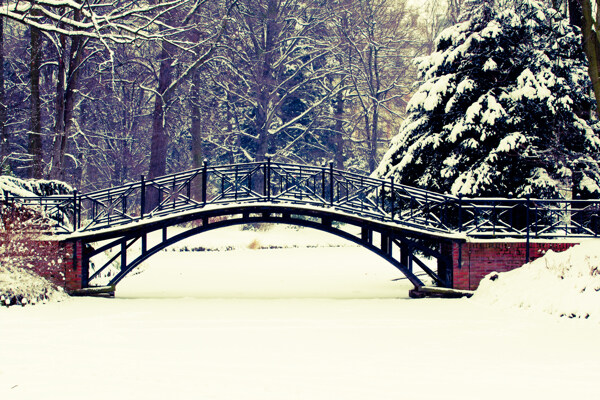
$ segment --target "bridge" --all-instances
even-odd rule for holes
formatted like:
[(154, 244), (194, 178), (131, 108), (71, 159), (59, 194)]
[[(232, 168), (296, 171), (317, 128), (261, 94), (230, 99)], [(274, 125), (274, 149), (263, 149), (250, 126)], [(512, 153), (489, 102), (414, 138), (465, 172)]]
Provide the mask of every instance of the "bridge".
[[(427, 275), (438, 286), (455, 288), (464, 260), (463, 251), (473, 242), (484, 243), (509, 242), (518, 244), (525, 250), (519, 265), (540, 254), (530, 252), (536, 241), (557, 239), (574, 241), (597, 236), (600, 229), (600, 200), (568, 200), (489, 198), (470, 198), (433, 192), (334, 168), (331, 163), (325, 166), (311, 166), (267, 161), (213, 166), (206, 163), (201, 168), (152, 179), (141, 177), (139, 181), (98, 191), (61, 196), (23, 197), (4, 195), (3, 200), (10, 205), (34, 208), (54, 222), (53, 233), (67, 246), (71, 246), (70, 267), (77, 272), (73, 289), (115, 286), (146, 259), (176, 242), (200, 233), (231, 225), (257, 223), (285, 223), (313, 228), (339, 236), (373, 251), (394, 266), (418, 289), (424, 285), (421, 276)], [(437, 260), (437, 270), (430, 268), (424, 258)]]

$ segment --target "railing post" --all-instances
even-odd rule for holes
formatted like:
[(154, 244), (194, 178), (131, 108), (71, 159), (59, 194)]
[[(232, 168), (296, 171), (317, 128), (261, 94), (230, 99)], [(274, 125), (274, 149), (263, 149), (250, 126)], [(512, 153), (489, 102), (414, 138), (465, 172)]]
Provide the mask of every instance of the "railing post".
[(391, 217), (392, 221), (394, 219), (395, 209), (395, 194), (394, 176), (391, 176), (390, 178), (391, 190), (391, 213)]
[(529, 263), (530, 259), (530, 195), (528, 194), (526, 198), (526, 263)]
[(207, 199), (207, 171), (208, 163), (206, 159), (204, 161), (203, 159), (202, 176), (202, 188), (201, 192), (202, 200), (203, 205), (206, 205)]
[[(302, 166), (299, 166), (299, 176), (297, 180), (299, 182), (303, 181), (302, 180)], [(302, 189), (298, 187), (300, 195), (300, 200), (302, 200), (303, 196)], [(292, 183), (295, 184), (297, 183), (293, 181)]]
[(463, 195), (459, 193), (458, 198), (458, 227), (459, 233), (462, 232), (463, 228), (462, 215), (462, 199)]
[[(364, 188), (364, 180), (363, 176), (361, 176), (360, 185), (361, 189)], [(361, 200), (361, 211), (364, 210), (364, 198), (361, 197), (360, 202)]]
[(267, 183), (266, 187), (267, 201), (271, 201), (271, 159), (269, 156), (267, 159), (267, 170), (266, 183)]
[[(379, 197), (381, 202), (381, 207), (383, 214), (384, 217), (385, 215), (385, 195), (386, 191), (385, 186), (386, 182), (384, 180), (381, 184), (381, 189)], [(412, 208), (412, 203), (411, 206)], [(411, 216), (412, 218), (412, 213)]]
[(425, 221), (426, 225), (429, 225), (430, 209), (428, 195), (429, 191), (425, 191), (425, 204), (424, 202), (425, 211), (424, 209)]
[(234, 184), (234, 198), (236, 202), (238, 198), (238, 184), (239, 174), (238, 169), (239, 167), (236, 163), (235, 167)]
[(177, 208), (176, 207), (176, 206), (178, 195), (179, 194), (175, 192), (176, 188), (176, 175), (174, 175), (173, 178), (172, 189), (172, 193), (171, 195), (173, 203), (173, 209)]
[(73, 195), (73, 231), (76, 231), (78, 228), (78, 221), (77, 214), (78, 216), (77, 203), (77, 190), (74, 190)]
[(325, 202), (326, 200), (326, 168), (324, 167), (322, 167), (322, 172), (321, 176), (322, 182), (322, 197)]
[(140, 219), (144, 218), (145, 209), (146, 205), (146, 187), (145, 176), (141, 175), (140, 181), (141, 187), (141, 196), (140, 200), (141, 214)]
[(82, 200), (82, 196), (80, 195), (78, 196), (77, 209), (77, 229), (80, 229), (81, 225), (81, 212), (82, 206), (81, 208)]
[(330, 205), (333, 206), (334, 200), (334, 180), (333, 175), (334, 177), (333, 165), (333, 161), (330, 161), (329, 164), (329, 172), (330, 192)]
[(267, 196), (267, 185), (268, 187), (267, 181), (268, 171), (268, 167), (267, 163), (264, 163), (263, 168), (263, 197), (266, 198)]

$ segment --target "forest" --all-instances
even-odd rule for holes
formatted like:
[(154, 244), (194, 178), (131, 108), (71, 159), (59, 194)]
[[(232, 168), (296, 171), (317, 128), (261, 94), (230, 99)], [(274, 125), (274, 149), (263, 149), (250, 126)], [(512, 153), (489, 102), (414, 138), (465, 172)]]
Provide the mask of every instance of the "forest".
[[(323, 165), (332, 161), (336, 168), (374, 174), (392, 141), (409, 117), (411, 98), (426, 80), (423, 70), (423, 58), (437, 53), (446, 29), (477, 15), (469, 11), (482, 5), (499, 11), (515, 0), (233, 0), (116, 0), (111, 2), (72, 0), (0, 0), (0, 95), (1, 173), (24, 178), (64, 180), (82, 192), (202, 166), (203, 161), (216, 164), (267, 160)], [(568, 21), (578, 35), (572, 52), (585, 54), (590, 61), (583, 87), (590, 100), (578, 104), (578, 122), (596, 120), (594, 92), (599, 94), (596, 7), (590, 0), (524, 0), (554, 11), (550, 18)], [(594, 123), (589, 122), (593, 135), (598, 135)], [(434, 109), (420, 109), (432, 115)]]

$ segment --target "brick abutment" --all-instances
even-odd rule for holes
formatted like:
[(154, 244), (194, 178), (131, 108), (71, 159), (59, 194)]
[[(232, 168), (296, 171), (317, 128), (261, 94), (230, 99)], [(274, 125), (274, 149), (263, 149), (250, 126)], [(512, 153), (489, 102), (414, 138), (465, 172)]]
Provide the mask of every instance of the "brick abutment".
[[(533, 241), (529, 243), (525, 241), (468, 241), (447, 243), (442, 245), (442, 252), (452, 263), (452, 288), (463, 290), (475, 290), (483, 278), (491, 272), (505, 272), (521, 267), (527, 261), (527, 246), (529, 246), (529, 260), (532, 261), (544, 255), (549, 249), (556, 252), (565, 251), (579, 242), (571, 242)], [(47, 237), (21, 239), (18, 246), (3, 246), (7, 250), (2, 255), (4, 260), (10, 259), (13, 264), (30, 270), (70, 292), (82, 289), (82, 257), (83, 247), (81, 242), (64, 242)], [(0, 240), (6, 243), (11, 243), (11, 238), (3, 235)]]
[(557, 252), (565, 251), (579, 242), (532, 241), (528, 243), (524, 241), (481, 241), (454, 242), (442, 245), (442, 252), (452, 260), (453, 270), (453, 288), (463, 290), (476, 290), (483, 278), (491, 272), (506, 272), (520, 267), (527, 262), (527, 249), (529, 245), (529, 262), (539, 258), (550, 250)]
[(3, 252), (0, 256), (3, 265), (10, 265), (29, 270), (46, 279), (69, 292), (80, 289), (82, 285), (81, 274), (82, 247), (80, 242), (63, 242), (55, 238), (32, 235), (14, 235), (12, 233), (0, 234), (0, 241)]

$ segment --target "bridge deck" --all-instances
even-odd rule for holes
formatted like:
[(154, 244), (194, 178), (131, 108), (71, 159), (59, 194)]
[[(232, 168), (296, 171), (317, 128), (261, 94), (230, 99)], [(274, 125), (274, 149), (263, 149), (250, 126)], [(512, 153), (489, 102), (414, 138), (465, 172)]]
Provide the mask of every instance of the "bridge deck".
[(82, 240), (91, 241), (103, 240), (120, 235), (125, 235), (139, 231), (150, 231), (167, 226), (171, 226), (188, 222), (221, 216), (245, 215), (248, 220), (254, 215), (260, 214), (262, 219), (265, 215), (274, 216), (273, 221), (285, 223), (290, 220), (290, 216), (307, 217), (318, 219), (327, 218), (334, 221), (342, 222), (358, 226), (374, 226), (380, 229), (393, 231), (416, 237), (426, 237), (440, 239), (460, 241), (467, 240), (468, 236), (465, 232), (431, 230), (409, 224), (366, 217), (327, 207), (319, 207), (301, 204), (261, 202), (245, 202), (241, 204), (218, 204), (208, 205), (202, 208), (176, 212), (163, 216), (141, 219), (125, 224), (91, 230), (83, 230), (61, 235), (61, 240), (66, 241)]

